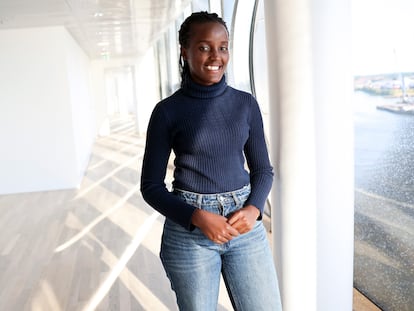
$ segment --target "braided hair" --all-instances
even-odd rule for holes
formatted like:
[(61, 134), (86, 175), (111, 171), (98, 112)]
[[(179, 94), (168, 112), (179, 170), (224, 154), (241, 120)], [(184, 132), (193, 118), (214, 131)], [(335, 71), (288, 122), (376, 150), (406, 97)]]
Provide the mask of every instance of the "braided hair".
[[(215, 13), (209, 13), (205, 11), (200, 12), (195, 12), (185, 19), (181, 26), (179, 30), (179, 43), (181, 47), (186, 48), (188, 47), (191, 37), (192, 33), (191, 29), (193, 24), (199, 24), (208, 23), (212, 22), (219, 23), (224, 26), (228, 34), (228, 29), (224, 20)], [(184, 60), (182, 54), (180, 53), (179, 61), (179, 65), (181, 76), (181, 85), (182, 87), (190, 77), (190, 72), (188, 64), (186, 60)]]

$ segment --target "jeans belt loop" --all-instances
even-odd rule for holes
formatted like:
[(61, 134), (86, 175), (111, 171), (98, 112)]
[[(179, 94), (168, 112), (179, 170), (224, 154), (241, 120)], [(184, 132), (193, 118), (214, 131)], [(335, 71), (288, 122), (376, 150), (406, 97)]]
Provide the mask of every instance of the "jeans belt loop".
[(202, 203), (203, 194), (202, 196), (202, 194), (198, 194), (197, 197), (197, 203), (198, 207), (201, 207)]
[(234, 200), (237, 206), (238, 205), (240, 204), (240, 200), (236, 192), (232, 192), (232, 195)]

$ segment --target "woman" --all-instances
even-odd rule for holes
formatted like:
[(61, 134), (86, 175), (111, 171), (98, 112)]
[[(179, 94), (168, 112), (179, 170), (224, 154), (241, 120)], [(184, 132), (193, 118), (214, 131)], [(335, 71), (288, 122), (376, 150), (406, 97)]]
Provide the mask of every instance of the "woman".
[[(214, 13), (198, 12), (191, 15), (183, 23), (179, 31), (179, 41), (181, 50), (180, 63), (182, 78), (181, 88), (174, 94), (158, 103), (153, 112), (148, 126), (146, 146), (142, 169), (141, 190), (145, 200), (166, 217), (162, 239), (160, 257), (175, 293), (180, 310), (191, 311), (217, 310), (220, 275), (222, 273), (234, 310), (267, 311), (281, 310), (280, 299), (276, 274), (265, 230), (261, 220), (265, 202), (272, 185), (273, 175), (264, 138), (262, 118), (257, 102), (250, 94), (229, 87), (226, 83), (224, 74), (229, 60), (229, 35), (225, 22)], [(171, 152), (175, 153), (173, 191), (169, 192), (164, 182), (168, 160)], [(249, 172), (245, 168), (246, 160)]]

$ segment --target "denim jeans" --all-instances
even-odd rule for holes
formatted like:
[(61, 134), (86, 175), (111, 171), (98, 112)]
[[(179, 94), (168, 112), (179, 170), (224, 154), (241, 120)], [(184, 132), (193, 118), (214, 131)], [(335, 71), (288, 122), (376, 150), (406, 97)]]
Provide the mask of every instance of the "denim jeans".
[[(278, 311), (282, 310), (277, 278), (271, 253), (265, 229), (261, 221), (257, 221), (253, 229), (247, 233), (241, 235), (224, 244), (219, 245), (211, 241), (197, 228), (193, 231), (189, 231), (170, 220), (166, 219), (163, 232), (160, 256), (173, 290), (175, 291), (178, 306), (181, 311), (210, 311), (217, 310), (220, 277), (222, 273), (234, 309), (238, 311)], [(189, 204), (208, 211), (226, 216), (242, 207), (250, 192), (250, 186), (246, 186), (239, 190), (229, 193), (205, 195), (185, 191), (175, 190), (174, 192)]]

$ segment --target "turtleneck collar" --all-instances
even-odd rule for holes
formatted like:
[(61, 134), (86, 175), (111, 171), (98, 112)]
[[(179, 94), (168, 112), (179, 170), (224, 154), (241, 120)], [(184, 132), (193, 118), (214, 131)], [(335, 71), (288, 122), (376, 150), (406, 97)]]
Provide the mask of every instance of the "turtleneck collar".
[(218, 83), (211, 85), (207, 86), (196, 83), (191, 78), (186, 80), (183, 84), (182, 89), (185, 94), (192, 97), (204, 99), (216, 97), (224, 93), (227, 87), (226, 79), (224, 74), (222, 78)]

